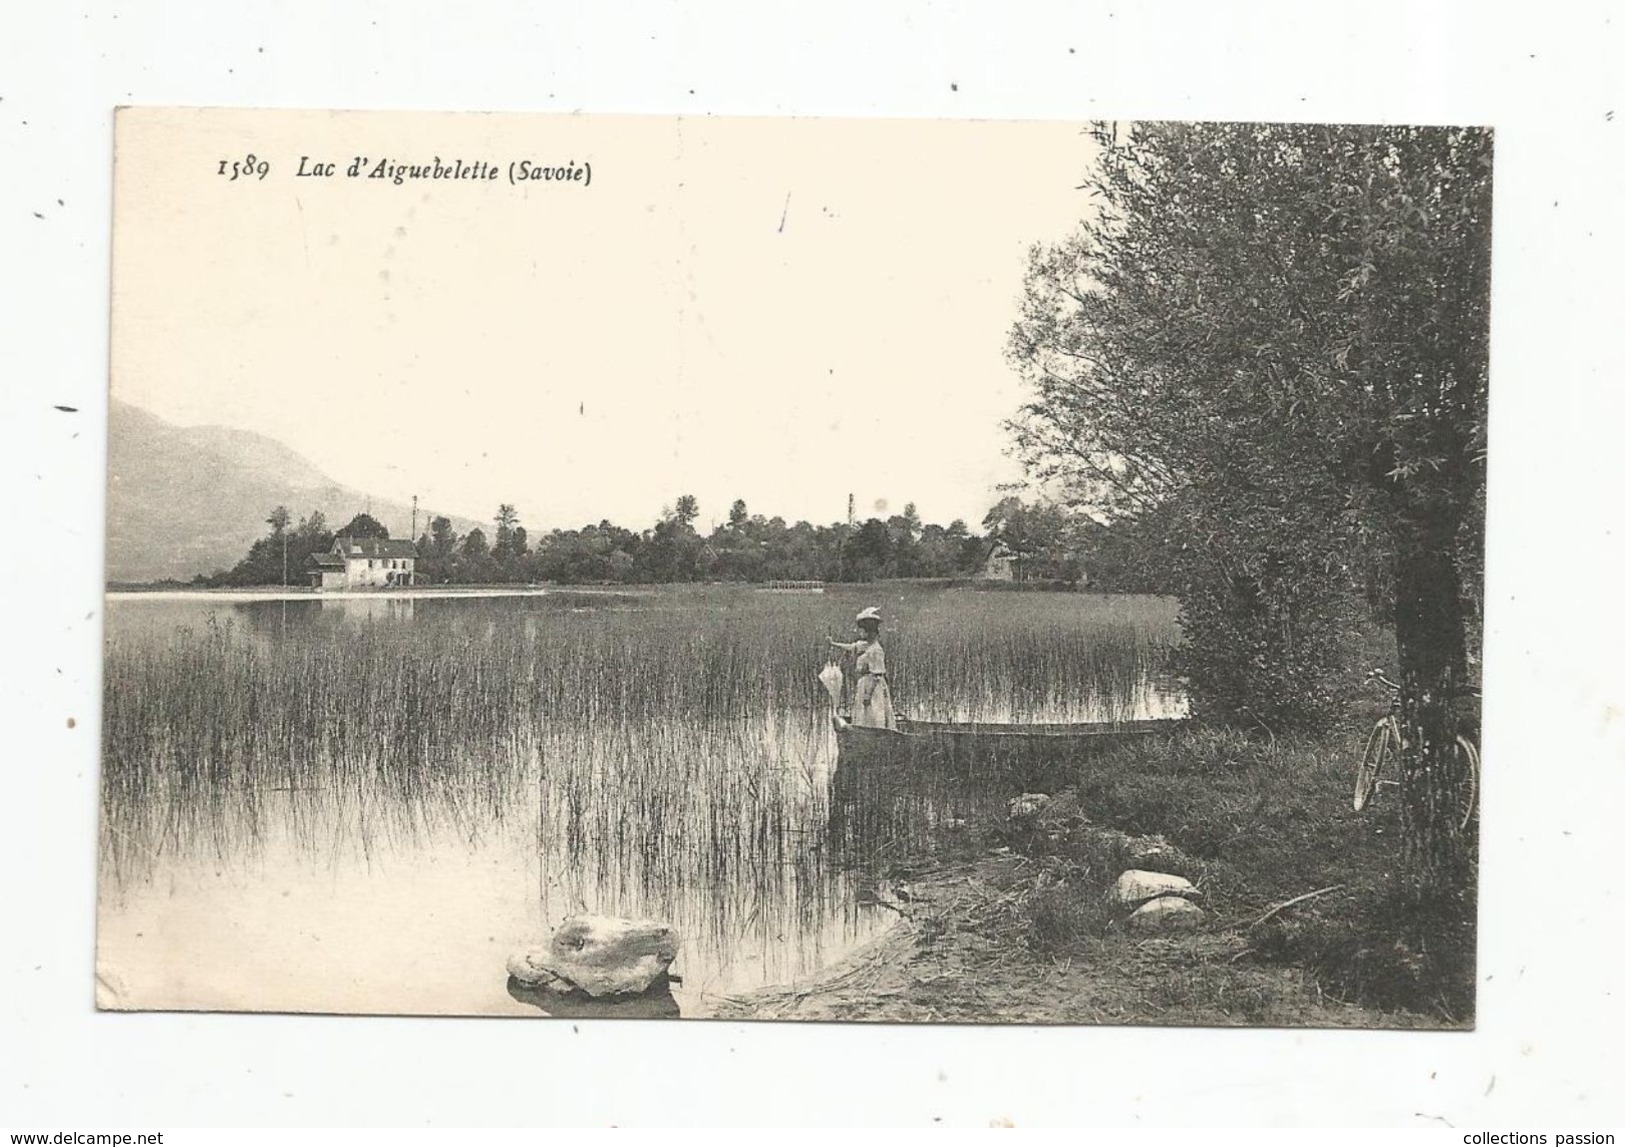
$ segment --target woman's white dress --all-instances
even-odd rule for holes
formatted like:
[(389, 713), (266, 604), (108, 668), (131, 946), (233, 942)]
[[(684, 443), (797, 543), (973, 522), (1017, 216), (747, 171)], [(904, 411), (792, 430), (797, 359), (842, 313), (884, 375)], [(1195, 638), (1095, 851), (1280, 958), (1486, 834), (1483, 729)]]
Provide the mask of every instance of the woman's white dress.
[(890, 695), (883, 648), (878, 641), (854, 643), (853, 647), (860, 649), (857, 659), (858, 680), (855, 687), (852, 719), (853, 725), (897, 730), (897, 723)]

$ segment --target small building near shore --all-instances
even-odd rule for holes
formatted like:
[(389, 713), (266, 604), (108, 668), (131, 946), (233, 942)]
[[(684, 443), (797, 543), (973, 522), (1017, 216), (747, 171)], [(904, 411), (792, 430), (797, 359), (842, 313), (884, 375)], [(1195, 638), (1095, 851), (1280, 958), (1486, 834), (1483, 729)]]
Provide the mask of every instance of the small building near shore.
[(978, 580), (1024, 583), (1051, 587), (1065, 585), (1074, 588), (1086, 588), (1090, 583), (1090, 578), (1076, 552), (1043, 551), (1035, 553), (1014, 549), (1001, 541), (992, 544), (976, 576)]
[(997, 542), (991, 548), (977, 577), (987, 580), (1010, 581), (1021, 580), (1021, 572), (1022, 556), (1002, 542)]
[(411, 586), (415, 577), (416, 547), (410, 540), (338, 537), (329, 551), (312, 555), (309, 572), (312, 587), (318, 591)]

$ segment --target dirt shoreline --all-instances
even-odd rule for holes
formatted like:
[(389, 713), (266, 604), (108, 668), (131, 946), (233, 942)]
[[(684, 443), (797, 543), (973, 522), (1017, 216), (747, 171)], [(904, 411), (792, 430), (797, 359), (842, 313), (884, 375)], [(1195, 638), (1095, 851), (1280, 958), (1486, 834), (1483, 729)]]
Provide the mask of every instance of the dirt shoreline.
[(945, 864), (909, 875), (905, 891), (881, 901), (898, 914), (897, 924), (841, 961), (802, 981), (715, 999), (714, 1018), (744, 1020), (1315, 1027), (1320, 1028), (1439, 1028), (1437, 1018), (1404, 1012), (1380, 1011), (1330, 997), (1301, 969), (1254, 960), (1244, 930), (1216, 914), (1203, 929), (1181, 936), (1139, 938), (1112, 927), (1063, 956), (1038, 954), (1019, 932), (1026, 895), (1063, 877), (1052, 860), (1006, 852)]

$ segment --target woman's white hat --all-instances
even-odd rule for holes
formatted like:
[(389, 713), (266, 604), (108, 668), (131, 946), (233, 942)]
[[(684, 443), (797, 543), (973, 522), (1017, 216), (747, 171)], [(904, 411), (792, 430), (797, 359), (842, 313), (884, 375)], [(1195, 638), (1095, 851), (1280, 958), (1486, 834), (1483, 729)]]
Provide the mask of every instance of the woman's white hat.
[(855, 620), (859, 622), (871, 621), (877, 623), (881, 621), (880, 613), (877, 607), (868, 607), (861, 611), (857, 616)]

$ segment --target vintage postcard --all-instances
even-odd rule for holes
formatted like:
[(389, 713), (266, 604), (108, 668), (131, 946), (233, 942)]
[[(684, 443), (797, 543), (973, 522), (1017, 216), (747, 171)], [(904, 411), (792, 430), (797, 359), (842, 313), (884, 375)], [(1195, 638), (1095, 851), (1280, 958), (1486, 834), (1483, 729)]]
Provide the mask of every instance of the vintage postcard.
[(1485, 128), (1208, 123), (862, 121), (127, 108), (117, 114), (97, 976), (103, 1009), (1047, 1023), (1462, 1028), (1474, 1023), (1492, 138)]

